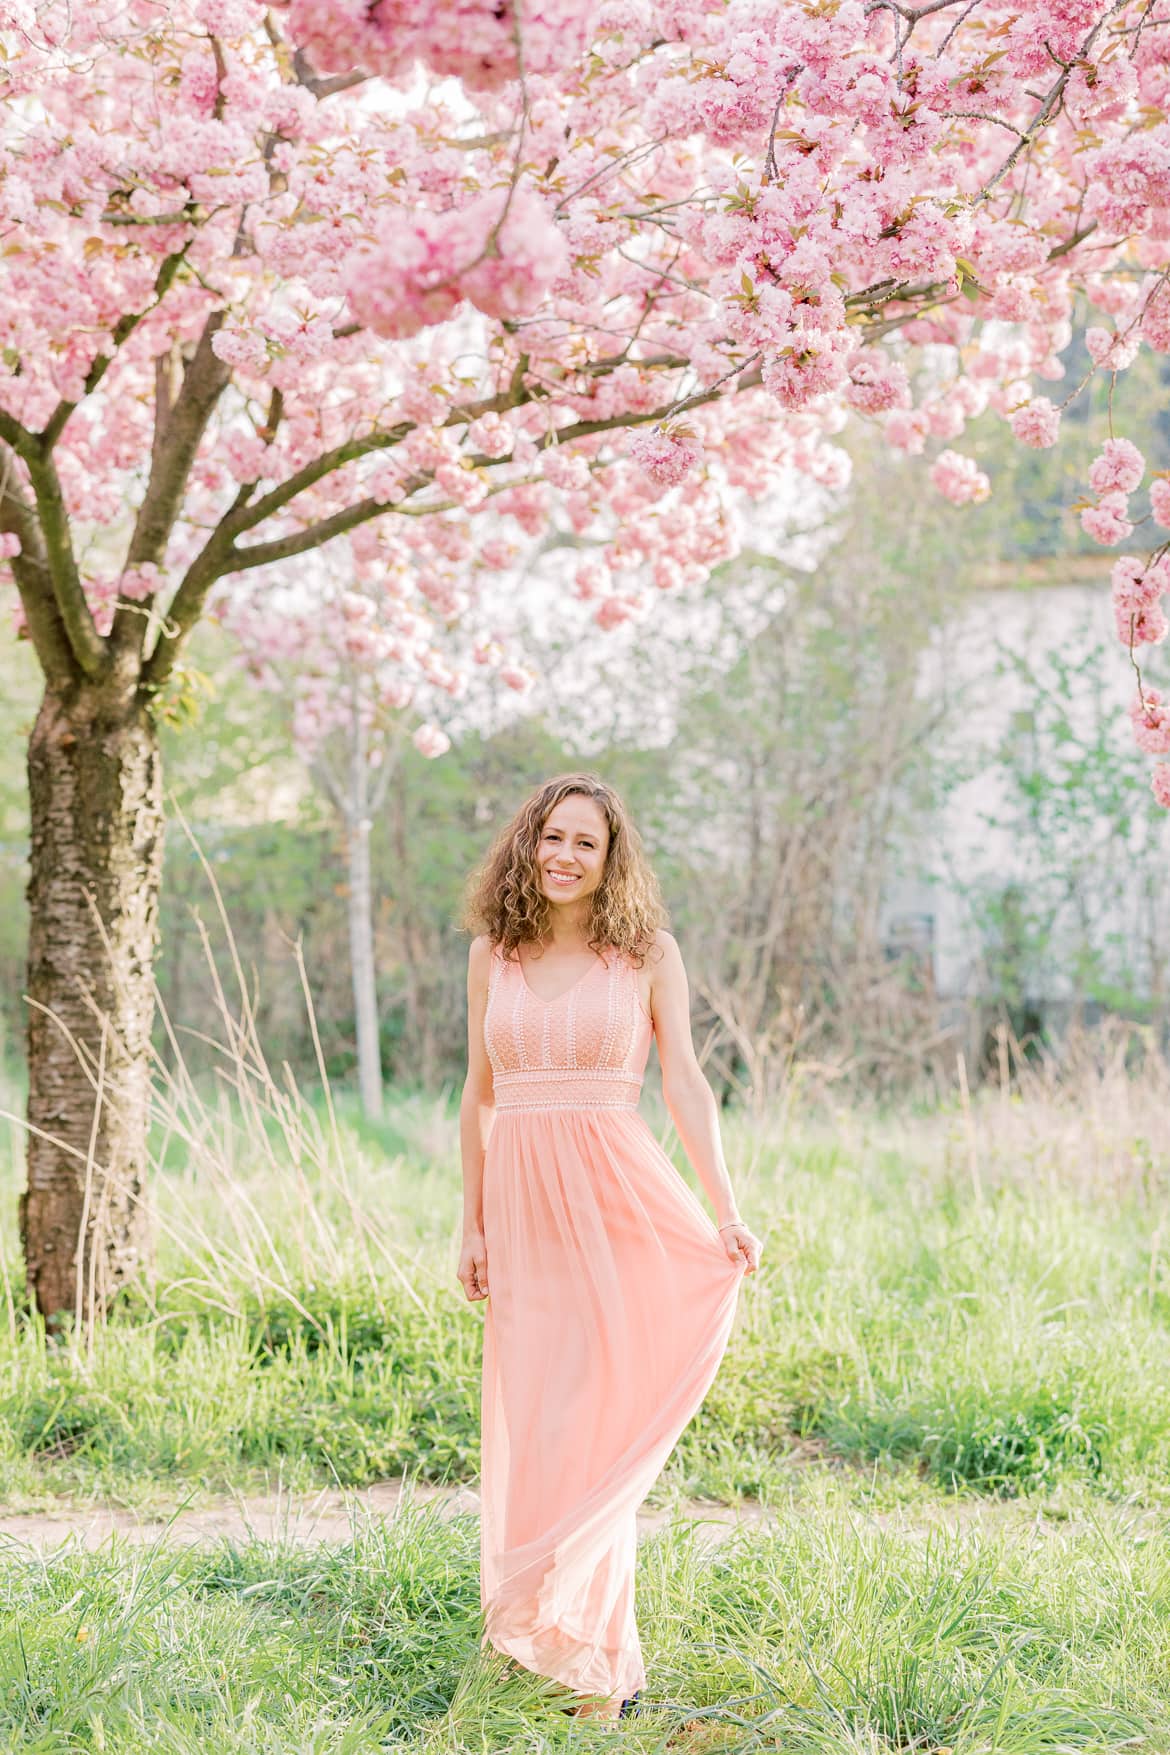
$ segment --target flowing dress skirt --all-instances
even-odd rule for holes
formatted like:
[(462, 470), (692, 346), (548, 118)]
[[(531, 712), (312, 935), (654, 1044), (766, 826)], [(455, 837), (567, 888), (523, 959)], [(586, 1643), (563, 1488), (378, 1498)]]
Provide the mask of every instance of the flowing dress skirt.
[(645, 1673), (635, 1614), (636, 1511), (705, 1397), (728, 1343), (745, 1263), (730, 1260), (714, 1223), (633, 1106), (499, 1111), (484, 1156), (483, 1212), (490, 1292), (485, 1308), (482, 1395), (481, 1595), (487, 1644), (582, 1695), (603, 1695), (615, 1703), (644, 1686)]

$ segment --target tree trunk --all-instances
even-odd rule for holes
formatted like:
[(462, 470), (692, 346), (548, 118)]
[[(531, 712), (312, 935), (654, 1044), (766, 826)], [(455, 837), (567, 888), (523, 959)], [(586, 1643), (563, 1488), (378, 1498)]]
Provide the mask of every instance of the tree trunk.
[(360, 1092), (363, 1112), (368, 1119), (380, 1119), (383, 1111), (383, 1089), (376, 990), (370, 854), (370, 821), (364, 814), (349, 824), (347, 836), (348, 862), (348, 915)]
[(30, 1291), (47, 1319), (71, 1308), (80, 1316), (108, 1308), (117, 1287), (136, 1273), (151, 1246), (146, 1184), (150, 1074), (149, 1047), (154, 1005), (152, 962), (156, 938), (163, 837), (160, 753), (154, 726), (139, 700), (84, 686), (68, 695), (46, 692), (30, 742), (28, 766), (31, 822), (28, 1072), (28, 1184), (20, 1202), (20, 1227)]

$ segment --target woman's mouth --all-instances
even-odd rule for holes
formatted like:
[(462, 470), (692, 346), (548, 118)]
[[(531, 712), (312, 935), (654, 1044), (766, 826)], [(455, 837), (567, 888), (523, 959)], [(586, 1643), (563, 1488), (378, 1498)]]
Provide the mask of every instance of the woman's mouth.
[(554, 886), (566, 889), (578, 881), (577, 874), (570, 874), (549, 870), (545, 872), (548, 879)]

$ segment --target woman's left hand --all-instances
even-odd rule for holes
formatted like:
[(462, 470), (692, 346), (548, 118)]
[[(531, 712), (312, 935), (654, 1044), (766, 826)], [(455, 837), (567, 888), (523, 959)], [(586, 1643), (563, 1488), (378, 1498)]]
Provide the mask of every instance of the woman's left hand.
[(719, 1235), (730, 1259), (734, 1264), (742, 1258), (746, 1263), (745, 1274), (754, 1273), (758, 1266), (762, 1249), (761, 1241), (739, 1220), (719, 1228)]

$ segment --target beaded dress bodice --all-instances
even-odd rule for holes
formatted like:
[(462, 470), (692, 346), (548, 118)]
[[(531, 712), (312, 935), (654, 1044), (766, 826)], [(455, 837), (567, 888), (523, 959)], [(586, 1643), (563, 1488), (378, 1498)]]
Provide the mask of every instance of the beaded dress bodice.
[(634, 1109), (637, 1105), (654, 1025), (642, 1002), (636, 967), (621, 953), (611, 948), (567, 990), (549, 1002), (531, 991), (516, 955), (506, 961), (501, 950), (493, 946), (484, 1032), (498, 1111), (613, 1108)]

